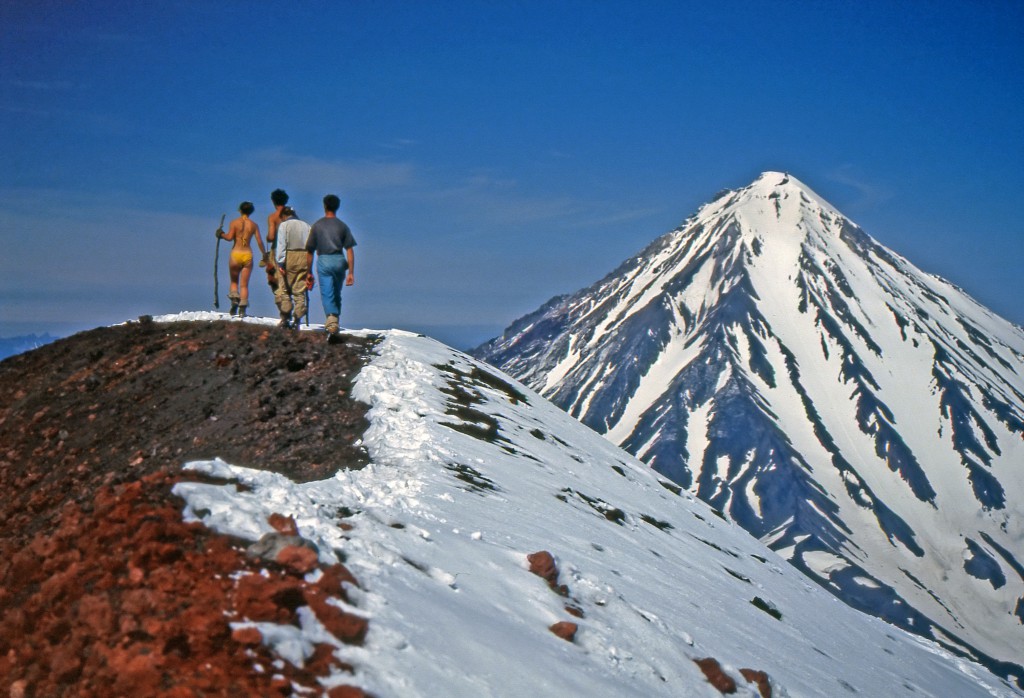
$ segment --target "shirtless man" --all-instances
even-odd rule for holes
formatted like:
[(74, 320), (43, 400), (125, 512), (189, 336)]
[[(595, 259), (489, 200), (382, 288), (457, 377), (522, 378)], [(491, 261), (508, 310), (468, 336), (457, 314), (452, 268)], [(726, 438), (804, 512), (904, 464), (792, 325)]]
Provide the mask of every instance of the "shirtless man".
[(227, 233), (218, 233), (222, 238), (233, 242), (229, 263), (229, 269), (231, 282), (228, 297), (231, 302), (230, 315), (245, 316), (249, 298), (248, 285), (253, 266), (253, 253), (251, 247), (251, 239), (255, 236), (261, 254), (266, 256), (267, 252), (260, 234), (258, 225), (248, 217), (254, 212), (254, 205), (247, 201), (241, 203), (239, 207), (240, 217), (231, 221)]
[(275, 189), (270, 195), (271, 201), (275, 208), (273, 212), (268, 216), (267, 243), (272, 250), (276, 251), (277, 247), (277, 230), (281, 222), (281, 212), (290, 199), (288, 195), (283, 189)]
[(266, 266), (267, 282), (275, 296), (275, 302), (279, 298), (281, 274), (273, 260), (277, 249), (277, 231), (282, 219), (281, 212), (289, 200), (288, 194), (282, 189), (278, 188), (271, 192), (270, 197), (275, 210), (268, 216), (267, 244), (272, 254), (265, 256), (261, 266)]

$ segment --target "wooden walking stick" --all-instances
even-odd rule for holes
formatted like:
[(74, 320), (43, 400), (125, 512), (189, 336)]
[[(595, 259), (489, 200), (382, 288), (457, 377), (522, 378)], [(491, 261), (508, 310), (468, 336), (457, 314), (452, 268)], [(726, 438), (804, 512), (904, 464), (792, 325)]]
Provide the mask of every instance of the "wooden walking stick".
[(224, 233), (223, 229), (222, 229), (226, 214), (222, 214), (221, 220), (216, 232), (217, 241), (215, 253), (214, 274), (214, 308), (219, 310), (218, 274), (219, 260), (219, 245)]

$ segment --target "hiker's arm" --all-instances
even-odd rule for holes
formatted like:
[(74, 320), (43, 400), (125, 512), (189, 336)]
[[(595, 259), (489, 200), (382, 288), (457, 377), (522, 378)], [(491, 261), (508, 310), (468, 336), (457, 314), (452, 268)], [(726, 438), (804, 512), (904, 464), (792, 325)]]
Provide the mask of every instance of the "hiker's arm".
[(267, 253), (266, 248), (262, 239), (258, 225), (254, 221), (255, 230), (254, 235), (256, 239), (259, 248), (265, 260)]
[(354, 251), (352, 247), (348, 247), (346, 251), (348, 264), (348, 272), (346, 281), (346, 285), (350, 286), (355, 283), (354, 270), (355, 263), (354, 258)]
[(276, 216), (276, 213), (268, 216), (268, 225), (267, 240), (268, 244), (274, 245), (276, 239), (277, 225), (278, 221), (275, 220)]

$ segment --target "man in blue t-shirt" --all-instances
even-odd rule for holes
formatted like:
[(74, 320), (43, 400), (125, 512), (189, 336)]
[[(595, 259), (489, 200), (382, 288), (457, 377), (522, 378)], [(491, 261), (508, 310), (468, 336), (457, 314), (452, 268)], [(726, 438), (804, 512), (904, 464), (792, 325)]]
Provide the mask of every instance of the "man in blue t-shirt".
[(340, 198), (330, 193), (323, 200), (325, 215), (311, 227), (306, 247), (308, 268), (308, 273), (312, 278), (314, 253), (317, 255), (317, 273), (320, 278), (320, 293), (326, 319), (325, 328), (329, 335), (336, 335), (339, 329), (339, 319), (341, 304), (342, 278), (346, 287), (354, 284), (354, 248), (356, 242), (348, 226), (336, 216), (337, 211), (340, 206)]

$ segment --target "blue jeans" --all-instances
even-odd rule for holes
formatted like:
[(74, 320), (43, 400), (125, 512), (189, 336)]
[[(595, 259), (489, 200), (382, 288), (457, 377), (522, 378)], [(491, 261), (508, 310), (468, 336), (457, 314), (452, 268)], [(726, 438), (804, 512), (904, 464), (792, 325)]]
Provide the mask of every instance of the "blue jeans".
[(317, 255), (317, 273), (319, 277), (321, 298), (325, 315), (331, 315), (340, 316), (341, 302), (341, 292), (348, 267), (347, 259), (344, 254), (337, 254)]

